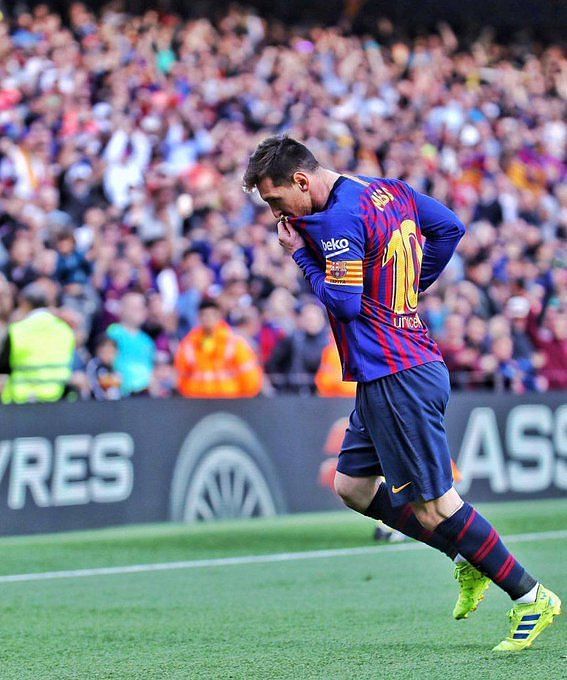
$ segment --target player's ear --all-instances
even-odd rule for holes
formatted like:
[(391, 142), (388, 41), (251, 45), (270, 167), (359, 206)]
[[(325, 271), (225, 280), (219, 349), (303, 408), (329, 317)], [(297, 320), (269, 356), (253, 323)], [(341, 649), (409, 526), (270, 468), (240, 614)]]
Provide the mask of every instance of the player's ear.
[(304, 192), (309, 190), (309, 178), (304, 172), (298, 171), (294, 173), (293, 178), (294, 182), (299, 186), (300, 190)]

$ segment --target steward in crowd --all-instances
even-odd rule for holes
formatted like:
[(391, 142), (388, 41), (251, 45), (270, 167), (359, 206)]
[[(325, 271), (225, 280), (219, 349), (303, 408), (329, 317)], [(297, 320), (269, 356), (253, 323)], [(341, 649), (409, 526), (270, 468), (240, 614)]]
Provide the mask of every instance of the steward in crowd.
[(324, 349), (321, 356), (321, 361), (315, 377), (315, 383), (318, 395), (324, 397), (337, 397), (354, 398), (356, 394), (356, 383), (343, 380), (341, 363), (336, 343), (331, 335), (328, 345)]
[(180, 344), (175, 357), (175, 364), (179, 377), (179, 391), (184, 397), (203, 398), (234, 398), (253, 397), (259, 394), (263, 380), (263, 374), (256, 355), (246, 340), (233, 331), (223, 318), (219, 307), (214, 301), (204, 301), (199, 308), (199, 325), (187, 334)]
[(71, 379), (75, 340), (73, 331), (67, 323), (47, 309), (47, 297), (40, 284), (31, 283), (22, 290), (20, 306), (24, 314), (22, 319), (10, 324), (0, 355), (0, 372), (9, 376), (2, 392), (2, 403), (52, 402), (60, 400), (64, 396)]

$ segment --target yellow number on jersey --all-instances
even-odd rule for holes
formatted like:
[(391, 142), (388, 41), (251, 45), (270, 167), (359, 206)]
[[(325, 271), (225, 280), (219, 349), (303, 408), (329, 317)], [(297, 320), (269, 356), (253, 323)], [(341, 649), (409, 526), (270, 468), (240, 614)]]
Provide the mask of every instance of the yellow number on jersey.
[(400, 314), (414, 312), (417, 308), (418, 299), (417, 280), (420, 271), (423, 252), (416, 233), (416, 223), (412, 220), (404, 220), (396, 231), (392, 235), (384, 254), (383, 267), (393, 260), (393, 292), (391, 306), (395, 313)]

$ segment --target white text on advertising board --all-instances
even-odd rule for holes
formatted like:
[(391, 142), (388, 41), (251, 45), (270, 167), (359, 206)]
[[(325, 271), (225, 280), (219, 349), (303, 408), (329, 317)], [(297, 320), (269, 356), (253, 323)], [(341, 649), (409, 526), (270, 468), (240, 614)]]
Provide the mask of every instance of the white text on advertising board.
[(542, 404), (522, 404), (511, 409), (506, 419), (504, 433), (501, 439), (495, 412), (490, 407), (478, 407), (471, 411), (463, 438), (457, 463), (464, 480), (457, 487), (463, 493), (467, 492), (475, 480), (487, 480), (492, 491), (496, 493), (516, 492), (529, 493), (541, 492), (553, 486), (562, 490), (567, 490), (567, 405), (563, 405), (554, 412), (549, 406)]
[(0, 481), (9, 480), (6, 502), (9, 508), (15, 510), (22, 509), (30, 499), (39, 507), (50, 507), (80, 505), (91, 503), (112, 503), (126, 500), (132, 492), (134, 475), (132, 459), (135, 444), (128, 433), (105, 433), (94, 436), (84, 434), (59, 436), (52, 442), (44, 437), (24, 437), (0, 442)]

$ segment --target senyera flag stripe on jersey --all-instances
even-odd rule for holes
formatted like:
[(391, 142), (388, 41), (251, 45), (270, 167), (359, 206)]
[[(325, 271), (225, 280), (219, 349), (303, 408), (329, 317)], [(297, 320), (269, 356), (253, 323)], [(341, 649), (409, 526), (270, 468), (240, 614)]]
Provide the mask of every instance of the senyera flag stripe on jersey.
[(363, 281), (362, 260), (334, 260), (326, 259), (326, 275), (325, 282), (344, 285), (359, 286), (363, 286)]

